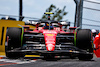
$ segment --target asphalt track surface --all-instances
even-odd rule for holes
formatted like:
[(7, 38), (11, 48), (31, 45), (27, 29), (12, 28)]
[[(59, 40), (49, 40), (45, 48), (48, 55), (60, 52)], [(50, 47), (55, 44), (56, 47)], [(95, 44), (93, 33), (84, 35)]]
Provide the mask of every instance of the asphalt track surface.
[(68, 58), (59, 60), (55, 61), (57, 60), (49, 60), (45, 61), (47, 60), (37, 59), (32, 60), (28, 59), (0, 59), (0, 67), (100, 67), (100, 58), (98, 58), (94, 57), (91, 61), (81, 61), (76, 58), (77, 59), (72, 59)]

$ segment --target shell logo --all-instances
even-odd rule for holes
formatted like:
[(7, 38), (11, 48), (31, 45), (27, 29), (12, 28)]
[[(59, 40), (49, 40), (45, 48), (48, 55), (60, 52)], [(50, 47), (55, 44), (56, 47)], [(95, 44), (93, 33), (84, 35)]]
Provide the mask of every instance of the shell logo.
[(45, 34), (48, 36), (54, 36), (54, 34)]
[(50, 52), (53, 48), (55, 46), (52, 44), (48, 44), (47, 47)]

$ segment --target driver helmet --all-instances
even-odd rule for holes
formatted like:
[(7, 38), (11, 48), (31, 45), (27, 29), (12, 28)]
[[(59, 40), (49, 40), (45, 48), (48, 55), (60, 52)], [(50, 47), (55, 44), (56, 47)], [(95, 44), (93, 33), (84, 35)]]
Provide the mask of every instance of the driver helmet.
[(94, 29), (92, 29), (92, 33), (96, 33), (96, 30)]
[(96, 35), (96, 30), (94, 29), (92, 29), (93, 36), (95, 37)]

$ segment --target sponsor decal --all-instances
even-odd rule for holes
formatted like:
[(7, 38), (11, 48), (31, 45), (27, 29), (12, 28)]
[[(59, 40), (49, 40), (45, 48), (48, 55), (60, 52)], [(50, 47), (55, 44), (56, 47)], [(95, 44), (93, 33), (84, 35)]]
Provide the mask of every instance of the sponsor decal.
[(44, 33), (42, 34), (48, 33), (57, 34), (57, 32), (52, 30), (46, 30), (42, 32)]
[(48, 36), (54, 36), (54, 34), (45, 34)]
[(48, 44), (47, 47), (54, 47), (54, 45), (52, 44)]
[(46, 44), (49, 43), (55, 44), (55, 42), (51, 42), (49, 41), (47, 42), (46, 43)]
[(52, 51), (54, 47), (54, 45), (52, 44), (47, 44), (47, 49), (50, 51)]

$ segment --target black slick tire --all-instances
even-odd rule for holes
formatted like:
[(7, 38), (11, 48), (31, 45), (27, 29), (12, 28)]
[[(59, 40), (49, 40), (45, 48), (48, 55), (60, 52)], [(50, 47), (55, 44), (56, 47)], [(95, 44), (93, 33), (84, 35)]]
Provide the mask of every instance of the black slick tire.
[(6, 51), (6, 56), (9, 58), (15, 58), (24, 57), (24, 54), (19, 52), (11, 52), (11, 50), (13, 50), (17, 48), (20, 48), (21, 46), (21, 35), (22, 31), (21, 28), (13, 27), (7, 29), (8, 45)]

